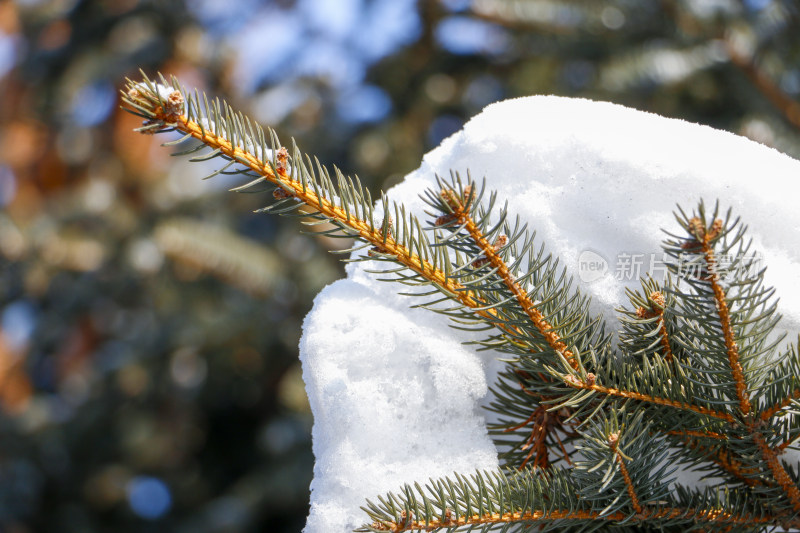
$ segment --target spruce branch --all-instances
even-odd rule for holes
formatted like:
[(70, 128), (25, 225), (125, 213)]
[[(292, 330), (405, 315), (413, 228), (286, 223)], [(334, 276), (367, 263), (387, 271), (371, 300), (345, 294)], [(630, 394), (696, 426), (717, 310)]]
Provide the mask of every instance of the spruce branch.
[[(372, 521), (358, 528), (356, 532), (456, 531), (491, 531), (497, 528), (506, 532), (515, 525), (516, 530), (528, 531), (534, 528), (545, 530), (595, 529), (604, 525), (630, 526), (634, 523), (645, 524), (654, 530), (672, 528), (676, 531), (691, 529), (752, 531), (760, 526), (775, 524), (776, 517), (760, 508), (747, 491), (734, 489), (719, 492), (678, 490), (674, 496), (664, 494), (664, 500), (654, 500), (646, 505), (639, 503), (640, 512), (633, 508), (614, 510), (613, 501), (630, 496), (628, 492), (601, 491), (583, 484), (581, 479), (560, 468), (528, 470), (509, 475), (498, 472), (479, 472), (468, 477), (461, 475), (432, 480), (423, 487), (406, 485), (402, 491), (379, 497), (377, 503), (370, 501), (362, 508)], [(782, 524), (788, 527), (800, 527), (798, 519), (792, 518)], [(616, 454), (611, 454), (610, 466), (614, 467)], [(604, 442), (606, 450), (611, 451), (608, 442)]]
[[(641, 292), (629, 292), (632, 308), (620, 310), (624, 330), (617, 346), (605, 332), (601, 317), (590, 316), (588, 299), (574, 288), (570, 276), (518, 218), (513, 219), (484, 184), (454, 174), (423, 194), (431, 210), (429, 227), (383, 196), (377, 208), (358, 180), (328, 169), (293, 146), (291, 151), (281, 146), (273, 130), (264, 130), (225, 104), (185, 90), (174, 79), (169, 87), (163, 77), (160, 82), (130, 83), (123, 97), (125, 108), (143, 118), (142, 134), (177, 131), (183, 136), (167, 145), (200, 142), (178, 153), (199, 161), (219, 158), (221, 166), (210, 175), (239, 174), (250, 179), (235, 192), (252, 191), (259, 184), (272, 184), (274, 203), (262, 211), (303, 218), (312, 231), (330, 236), (356, 238), (351, 260), (390, 264), (389, 268), (371, 270), (389, 280), (424, 289), (408, 293), (425, 301), (415, 305), (450, 317), (457, 328), (486, 332), (473, 343), (480, 349), (496, 349), (508, 355), (490, 407), (500, 418), (490, 429), (499, 447), (505, 448), (506, 470), (437, 480), (382, 497), (365, 508), (372, 522), (361, 531), (468, 530), (592, 527), (605, 523), (620, 527), (747, 529), (758, 525), (800, 527), (800, 492), (797, 473), (779, 457), (800, 436), (800, 360), (795, 346), (779, 348), (782, 338), (773, 334), (779, 319), (773, 290), (763, 286), (763, 272), (745, 269), (750, 246), (740, 221), (715, 209), (709, 216), (702, 202), (691, 216), (680, 210), (676, 218), (686, 234), (672, 236), (664, 245), (674, 273), (662, 284), (643, 279)], [(730, 488), (719, 486), (700, 491), (673, 484), (672, 460), (718, 475)], [(725, 276), (724, 266), (737, 273)]]
[[(688, 236), (667, 243), (666, 252), (679, 259), (678, 268), (691, 263), (698, 268), (684, 279), (691, 289), (691, 293), (674, 292), (679, 314), (684, 319), (681, 334), (683, 346), (694, 354), (691, 370), (697, 381), (704, 381), (709, 395), (719, 394), (719, 401), (733, 417), (733, 434), (740, 438), (730, 440), (726, 452), (733, 454), (743, 465), (735, 469), (749, 477), (762, 476), (767, 473), (766, 483), (759, 483), (756, 487), (780, 508), (800, 513), (800, 492), (778, 456), (775, 432), (767, 421), (780, 410), (770, 407), (766, 416), (757, 416), (752, 407), (761, 404), (756, 396), (770, 390), (770, 396), (776, 396), (775, 386), (782, 389), (782, 404), (795, 393), (790, 380), (767, 381), (779, 369), (786, 369), (787, 365), (774, 356), (777, 341), (767, 342), (767, 335), (777, 324), (773, 291), (762, 287), (763, 271), (757, 275), (723, 279), (719, 257), (734, 258), (729, 268), (738, 269), (751, 244), (744, 240), (745, 228), (728, 213), (723, 222), (717, 205), (709, 218), (703, 203), (691, 217), (682, 212), (678, 219)], [(796, 364), (796, 357), (789, 357), (790, 366)], [(783, 495), (775, 494), (778, 487)], [(780, 503), (785, 498), (789, 501)]]
[[(387, 223), (375, 224), (371, 197), (356, 179), (346, 177), (336, 168), (336, 185), (326, 169), (294, 148), (292, 156), (283, 148), (272, 130), (265, 131), (224, 103), (216, 101), (211, 105), (205, 96), (191, 95), (173, 79), (169, 87), (164, 78), (159, 85), (146, 78), (140, 83), (128, 82), (127, 90), (122, 95), (125, 109), (144, 118), (146, 122), (137, 130), (143, 133), (179, 132), (184, 136), (168, 145), (195, 139), (201, 143), (174, 155), (196, 154), (205, 148), (211, 149), (208, 153), (193, 157), (191, 161), (202, 161), (220, 157), (226, 164), (208, 177), (221, 173), (241, 174), (255, 179), (232, 190), (243, 192), (259, 183), (268, 182), (277, 186), (273, 194), (277, 202), (263, 211), (287, 215), (294, 214), (301, 205), (313, 209), (300, 215), (312, 218), (311, 226), (326, 222), (334, 224), (335, 230), (325, 229), (320, 232), (332, 236), (354, 237), (372, 247), (373, 255), (396, 262), (415, 273), (407, 279), (432, 283), (438, 290), (479, 314), (490, 315), (469, 291), (447, 274), (448, 265), (446, 256), (434, 252), (426, 243), (419, 241), (425, 236), (415, 218), (406, 216), (402, 208), (394, 205), (397, 229), (391, 230)], [(385, 214), (389, 216), (389, 204), (384, 200)]]
[[(709, 228), (701, 210), (701, 217), (692, 217), (688, 222), (687, 226), (701, 250), (705, 261), (705, 277), (701, 281), (707, 281), (713, 292), (718, 317), (725, 344), (725, 348), (735, 386), (740, 411), (746, 418), (750, 413), (751, 407), (750, 396), (741, 363), (739, 346), (736, 341), (736, 335), (733, 329), (726, 293), (721, 284), (719, 273), (719, 263), (711, 242), (722, 237), (723, 221), (715, 216)], [(692, 248), (695, 244), (690, 242), (687, 247)]]
[(701, 405), (696, 405), (678, 400), (636, 392), (635, 390), (628, 390), (604, 386), (590, 381), (580, 381), (574, 378), (570, 375), (566, 375), (563, 379), (565, 383), (576, 389), (596, 392), (609, 397), (628, 400), (635, 400), (656, 406), (662, 406), (687, 411), (691, 411), (701, 415), (718, 419), (728, 422), (734, 422), (733, 416), (727, 413), (717, 410), (708, 408)]
[(613, 433), (607, 437), (611, 449), (614, 453), (621, 473), (625, 482), (625, 486), (632, 505), (637, 514), (641, 514), (644, 510), (639, 500), (629, 472), (626, 465), (626, 459), (629, 459), (618, 449), (619, 438), (619, 434)]
[[(720, 217), (716, 207), (709, 223), (705, 208), (701, 203), (696, 214), (689, 216), (682, 212), (678, 219), (688, 235), (668, 241), (664, 250), (678, 261), (670, 265), (688, 286), (689, 292), (672, 289), (675, 304), (673, 312), (680, 322), (679, 333), (674, 337), (692, 360), (692, 366), (685, 366), (694, 373), (697, 382), (703, 382), (721, 397), (719, 403), (734, 410), (730, 412), (746, 424), (753, 424), (753, 399), (776, 382), (767, 381), (773, 371), (782, 365), (778, 358), (771, 357), (782, 336), (768, 342), (768, 333), (775, 330), (778, 320), (774, 291), (763, 287), (763, 271), (747, 276), (748, 265), (744, 264), (749, 253), (750, 243), (744, 240), (745, 228), (728, 213), (724, 222)], [(730, 264), (722, 267), (721, 256)]]
[[(440, 194), (439, 202), (436, 206), (443, 211), (447, 210), (440, 221), (445, 220), (448, 226), (456, 225), (467, 234), (480, 253), (471, 263), (474, 268), (479, 269), (487, 265), (493, 274), (501, 279), (506, 289), (510, 292), (548, 346), (566, 360), (576, 371), (580, 365), (575, 355), (563, 341), (557, 330), (547, 320), (528, 295), (503, 259), (500, 252), (503, 247), (508, 246), (508, 237), (503, 233), (499, 233), (492, 244), (482, 228), (485, 224), (476, 223), (474, 215), (486, 217), (491, 211), (491, 207), (484, 212), (472, 212), (480, 209), (473, 196), (471, 183), (465, 187), (462, 195), (456, 194), (453, 189), (443, 188)], [(500, 219), (505, 219), (506, 208), (502, 208)], [(494, 193), (489, 201), (490, 206), (495, 203)], [(489, 231), (496, 234), (497, 229)]]
[[(482, 300), (492, 302), (507, 325), (506, 329), (514, 332), (517, 341), (506, 345), (494, 338), (486, 344), (496, 349), (501, 348), (529, 363), (509, 375), (518, 378), (512, 387), (521, 392), (522, 403), (518, 394), (498, 394), (497, 411), (506, 415), (513, 414), (513, 418), (503, 420), (489, 429), (508, 447), (507, 458), (521, 457), (518, 468), (524, 468), (532, 459), (534, 466), (547, 467), (550, 463), (548, 443), (555, 444), (565, 462), (571, 461), (564, 442), (576, 435), (568, 426), (571, 414), (567, 408), (554, 410), (548, 404), (527, 405), (532, 395), (541, 399), (556, 398), (549, 391), (553, 378), (544, 375), (543, 361), (550, 359), (551, 364), (563, 359), (575, 372), (587, 373), (576, 354), (593, 346), (601, 346), (605, 343), (599, 321), (588, 318), (587, 301), (576, 291), (570, 293), (570, 282), (563, 272), (557, 277), (557, 262), (543, 256), (543, 248), (533, 247), (533, 237), (517, 219), (513, 226), (507, 223), (507, 206), (500, 208), (497, 218), (492, 218), (497, 194), (491, 193), (485, 207), (481, 201), (485, 193), (469, 177), (466, 184), (455, 174), (450, 184), (437, 179), (438, 195), (430, 192), (424, 198), (434, 210), (434, 226), (450, 233), (442, 242), (464, 254), (459, 260), (463, 282), (480, 294)], [(564, 342), (565, 337), (576, 344), (579, 349), (571, 348)], [(525, 274), (518, 272), (523, 265), (528, 268)], [(560, 315), (569, 316), (571, 321), (562, 320)], [(522, 261), (527, 256), (527, 264)]]
[[(485, 239), (478, 241), (478, 248), (465, 248), (467, 259), (455, 253), (455, 265), (448, 254), (439, 252), (430, 244), (417, 220), (406, 215), (402, 206), (391, 206), (384, 198), (384, 213), (394, 212), (396, 221), (391, 229), (389, 223), (375, 224), (369, 195), (357, 181), (335, 171), (337, 186), (324, 167), (303, 156), (295, 146), (291, 159), (284, 155), (273, 131), (265, 131), (220, 101), (210, 104), (205, 96), (191, 95), (174, 80), (169, 88), (163, 78), (160, 85), (146, 79), (141, 83), (130, 82), (123, 99), (128, 109), (146, 119), (141, 132), (177, 131), (185, 135), (180, 141), (196, 138), (202, 143), (175, 155), (195, 154), (207, 146), (212, 152), (199, 156), (203, 160), (218, 157), (225, 161), (224, 172), (255, 177), (252, 181), (235, 189), (240, 192), (266, 180), (278, 186), (278, 203), (264, 210), (281, 214), (292, 214), (300, 204), (313, 208), (316, 220), (333, 223), (340, 234), (364, 240), (372, 253), (371, 257), (395, 262), (412, 271), (413, 275), (396, 274), (408, 283), (433, 284), (437, 291), (458, 302), (461, 307), (444, 311), (463, 320), (479, 318), (501, 329), (501, 336), (490, 338), (485, 345), (527, 355), (526, 363), (534, 362), (541, 353), (541, 336), (558, 359), (566, 359), (573, 370), (577, 360), (567, 358), (573, 351), (564, 352), (563, 338), (578, 341), (584, 350), (603, 349), (607, 344), (598, 318), (588, 318), (587, 300), (571, 289), (571, 283), (553, 260), (533, 245), (533, 237), (522, 228), (507, 228), (504, 210), (491, 232), (497, 234), (502, 227), (511, 235), (503, 251), (515, 255), (517, 267), (527, 258), (527, 272), (511, 280), (509, 273), (515, 265), (505, 266)], [(631, 391), (589, 383), (581, 378), (578, 388), (692, 410), (688, 402), (677, 402)], [(456, 175), (450, 187), (440, 180), (440, 189), (460, 190), (460, 205), (478, 209), (480, 202), (465, 197), (472, 185), (464, 185)], [(446, 200), (441, 194), (430, 191), (428, 201), (442, 211), (445, 218), (459, 208), (452, 195)], [(495, 264), (489, 274), (475, 275), (474, 262), (481, 257), (489, 257)], [(564, 316), (573, 321), (563, 337), (545, 326), (555, 319), (564, 324)], [(537, 338), (518, 338), (529, 333), (519, 326), (531, 320), (531, 314), (539, 321)], [(523, 312), (508, 311), (502, 303), (514, 296)], [(447, 245), (458, 252), (457, 244), (463, 244), (463, 239), (443, 239), (436, 247)], [(546, 367), (538, 361), (532, 369), (539, 376)], [(489, 210), (483, 211), (481, 225), (489, 224), (487, 213), (491, 211), (492, 197)], [(507, 274), (498, 281), (494, 275), (502, 266)], [(567, 386), (575, 386), (575, 378), (562, 377)], [(526, 294), (519, 288), (525, 282), (533, 288)], [(529, 294), (534, 294), (540, 305), (534, 308)], [(499, 284), (505, 285), (506, 292), (497, 297)], [(700, 407), (693, 410), (706, 414), (714, 411)], [(524, 243), (520, 251), (514, 246), (519, 239)], [(334, 230), (325, 230), (325, 234), (334, 235)]]
[[(346, 177), (338, 169), (334, 170), (335, 181), (324, 166), (301, 153), (295, 145), (290, 158), (287, 150), (281, 146), (274, 131), (264, 129), (219, 100), (210, 103), (205, 95), (191, 94), (174, 79), (168, 84), (162, 76), (157, 84), (146, 77), (140, 84), (130, 81), (122, 94), (123, 108), (145, 119), (144, 124), (137, 131), (148, 134), (176, 131), (184, 136), (165, 145), (176, 145), (195, 139), (201, 143), (172, 155), (194, 155), (190, 161), (205, 161), (219, 157), (225, 164), (206, 178), (221, 174), (240, 174), (253, 179), (232, 191), (245, 192), (264, 182), (276, 185), (273, 196), (277, 202), (261, 211), (284, 215), (309, 217), (313, 220), (304, 224), (314, 227), (325, 223), (334, 225), (317, 232), (332, 237), (352, 237), (365, 243), (339, 253), (368, 249), (362, 259), (396, 262), (401, 268), (379, 272), (391, 275), (390, 280), (415, 285), (432, 285), (434, 290), (421, 296), (441, 295), (439, 299), (416, 306), (431, 308), (438, 303), (450, 300), (458, 303), (457, 308), (436, 310), (459, 320), (490, 324), (501, 331), (488, 343), (514, 344), (521, 331), (519, 324), (498, 312), (500, 302), (492, 300), (489, 288), (477, 285), (482, 280), (464, 272), (466, 264), (455, 265), (443, 246), (431, 244), (424, 229), (416, 218), (405, 213), (405, 208), (383, 198), (384, 221), (377, 225), (370, 194), (356, 178)], [(468, 279), (471, 286), (465, 286), (463, 279)], [(309, 209), (298, 213), (303, 206)]]

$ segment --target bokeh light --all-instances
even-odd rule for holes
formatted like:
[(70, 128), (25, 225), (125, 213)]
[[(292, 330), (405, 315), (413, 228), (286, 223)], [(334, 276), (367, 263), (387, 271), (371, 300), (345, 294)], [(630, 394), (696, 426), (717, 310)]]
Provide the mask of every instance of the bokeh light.
[(171, 493), (167, 485), (161, 480), (157, 478), (146, 476), (137, 476), (130, 480), (127, 485), (127, 497), (131, 510), (139, 517), (150, 520), (155, 520), (161, 518), (168, 513), (172, 505), (172, 498)]

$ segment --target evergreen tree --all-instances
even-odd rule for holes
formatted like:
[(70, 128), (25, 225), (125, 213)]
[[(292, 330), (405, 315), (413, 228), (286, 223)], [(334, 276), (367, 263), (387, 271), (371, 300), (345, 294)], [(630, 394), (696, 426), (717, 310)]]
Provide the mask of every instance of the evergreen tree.
[[(181, 138), (166, 144), (188, 144), (178, 155), (192, 155), (197, 162), (217, 158), (223, 163), (210, 175), (241, 174), (251, 181), (233, 190), (249, 192), (270, 184), (275, 202), (263, 211), (311, 218), (325, 236), (355, 238), (359, 258), (383, 261), (390, 265), (381, 273), (403, 283), (429, 287), (420, 306), (448, 315), (460, 326), (487, 332), (481, 344), (509, 354), (492, 407), (500, 417), (491, 430), (505, 454), (502, 472), (463, 473), (372, 499), (365, 506), (367, 518), (361, 531), (469, 530), (587, 529), (754, 530), (766, 527), (800, 528), (798, 475), (778, 458), (797, 438), (800, 359), (794, 344), (785, 347), (773, 334), (778, 319), (773, 291), (763, 285), (763, 271), (751, 272), (741, 264), (749, 245), (741, 222), (730, 212), (700, 204), (691, 212), (680, 211), (677, 220), (683, 231), (663, 243), (674, 275), (662, 285), (646, 279), (623, 314), (623, 330), (616, 345), (604, 331), (602, 317), (590, 316), (588, 304), (552, 258), (544, 256), (527, 229), (513, 222), (484, 183), (454, 174), (424, 193), (432, 217), (422, 222), (382, 197), (384, 220), (376, 222), (372, 198), (358, 181), (335, 170), (331, 172), (295, 147), (284, 149), (271, 129), (266, 131), (226, 104), (186, 90), (177, 83), (130, 82), (123, 97), (127, 109), (145, 119), (140, 133), (180, 132)], [(720, 486), (702, 489), (675, 484), (671, 463), (677, 460), (708, 471), (721, 480)], [(734, 260), (727, 268), (748, 273), (732, 282), (720, 276), (722, 256)]]

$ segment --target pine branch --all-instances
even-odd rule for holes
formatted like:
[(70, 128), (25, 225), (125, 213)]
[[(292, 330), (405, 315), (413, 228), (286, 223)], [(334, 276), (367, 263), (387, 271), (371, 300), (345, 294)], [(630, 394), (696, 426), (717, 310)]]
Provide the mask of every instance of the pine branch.
[[(300, 214), (315, 219), (311, 224), (332, 223), (336, 228), (319, 231), (328, 236), (353, 237), (364, 242), (370, 252), (361, 258), (398, 263), (413, 274), (403, 274), (402, 269), (381, 271), (393, 275), (392, 280), (414, 285), (433, 285), (434, 291), (423, 295), (442, 294), (443, 298), (416, 306), (435, 309), (458, 320), (488, 322), (502, 332), (500, 336), (491, 338), (486, 344), (519, 344), (518, 336), (526, 334), (515, 317), (510, 318), (500, 311), (500, 303), (491, 292), (493, 288), (479, 285), (487, 277), (473, 276), (471, 271), (464, 271), (472, 264), (460, 262), (461, 256), (455, 255), (456, 265), (440, 243), (432, 245), (416, 217), (406, 215), (404, 208), (383, 199), (384, 222), (375, 224), (371, 197), (358, 181), (335, 170), (336, 185), (325, 167), (305, 156), (295, 146), (291, 158), (272, 130), (265, 131), (223, 102), (216, 101), (210, 104), (205, 96), (191, 95), (174, 80), (169, 87), (164, 79), (158, 85), (146, 78), (142, 83), (129, 82), (123, 96), (124, 108), (145, 119), (143, 126), (136, 131), (147, 134), (177, 131), (184, 137), (165, 144), (175, 145), (195, 138), (202, 143), (172, 155), (195, 155), (205, 148), (211, 152), (193, 156), (192, 161), (204, 161), (219, 157), (225, 164), (208, 177), (220, 174), (240, 174), (255, 179), (232, 190), (242, 193), (261, 183), (267, 182), (278, 186), (272, 194), (278, 202), (262, 211), (296, 216), (299, 207), (306, 206), (314, 211)], [(544, 277), (549, 283), (553, 274), (549, 257), (532, 261), (533, 266), (528, 278), (541, 274), (542, 264), (548, 269)], [(445, 310), (434, 308), (436, 304), (449, 299), (458, 302), (459, 307)], [(593, 335), (599, 323), (596, 319), (589, 327), (584, 326), (574, 334)], [(557, 282), (547, 295), (551, 298), (565, 288)], [(585, 300), (576, 300), (575, 306), (585, 306)], [(355, 247), (339, 253), (355, 251), (364, 247)], [(456, 175), (453, 185), (460, 179)]]
[(786, 470), (782, 462), (778, 459), (777, 454), (773, 448), (768, 445), (766, 440), (761, 433), (754, 432), (752, 437), (759, 449), (766, 464), (783, 491), (789, 499), (795, 512), (800, 512), (800, 491), (797, 485), (797, 481), (793, 479)]
[(373, 521), (356, 531), (429, 531), (461, 528), (486, 532), (500, 526), (518, 526), (526, 531), (534, 527), (596, 527), (602, 523), (652, 528), (683, 527), (714, 529), (744, 529), (781, 522), (784, 527), (800, 527), (800, 519), (781, 517), (762, 508), (748, 489), (729, 489), (724, 492), (694, 491), (679, 487), (673, 491), (669, 486), (671, 481), (665, 441), (648, 437), (647, 426), (640, 411), (636, 414), (612, 413), (590, 429), (580, 448), (583, 459), (572, 469), (528, 469), (509, 475), (493, 472), (433, 480), (423, 488), (417, 483), (414, 488), (407, 485), (401, 492), (381, 497), (378, 503), (369, 502), (364, 509)]
[[(518, 223), (512, 232), (504, 223), (506, 208), (501, 209), (499, 222), (490, 221), (489, 215), (495, 202), (495, 194), (490, 196), (488, 209), (483, 209), (480, 202), (484, 190), (476, 192), (472, 180), (463, 186), (457, 178), (450, 185), (439, 180), (440, 191), (438, 196), (428, 195), (428, 203), (440, 213), (433, 225), (451, 230), (451, 235), (446, 241), (451, 246), (457, 245), (467, 256), (465, 273), (470, 273), (483, 283), (479, 293), (490, 288), (498, 294), (492, 296), (486, 295), (483, 299), (493, 298), (502, 305), (502, 311), (509, 307), (508, 302), (514, 301), (527, 319), (527, 325), (514, 315), (507, 315), (508, 324), (519, 334), (523, 347), (519, 355), (526, 359), (532, 354), (542, 355), (543, 351), (549, 351), (558, 358), (565, 359), (574, 370), (579, 371), (582, 367), (575, 354), (565, 343), (559, 333), (563, 326), (557, 328), (550, 323), (504, 258), (508, 255), (513, 261), (531, 249), (531, 238)], [(575, 435), (565, 426), (570, 414), (568, 410), (550, 410), (548, 405), (531, 406), (530, 414), (520, 423), (505, 420), (489, 429), (496, 435), (501, 434), (500, 442), (509, 445), (508, 457), (523, 455), (518, 468), (523, 469), (532, 459), (534, 465), (545, 468), (550, 465), (548, 441), (557, 445), (564, 460), (569, 463), (569, 456), (561, 436), (567, 439)], [(538, 301), (549, 300), (558, 302), (553, 293), (534, 288), (532, 292)], [(513, 409), (514, 400), (508, 401), (498, 410), (506, 415)], [(547, 260), (542, 265), (531, 268), (531, 272), (548, 271)], [(540, 374), (538, 388), (545, 387), (551, 380)], [(538, 393), (530, 393), (521, 379), (517, 385), (528, 395)], [(586, 316), (585, 309), (574, 309), (576, 317)], [(509, 433), (517, 433), (523, 437), (510, 440), (505, 436)], [(523, 242), (522, 250), (513, 249), (514, 242)], [(491, 287), (486, 283), (487, 279), (497, 280)], [(537, 338), (529, 339), (533, 331), (538, 333)], [(530, 426), (530, 430), (518, 431)], [(546, 274), (544, 279), (553, 279)], [(513, 348), (521, 347), (518, 342)]]
[[(494, 243), (490, 243), (483, 231), (475, 221), (472, 214), (473, 208), (479, 203), (474, 201), (471, 184), (462, 193), (464, 198), (452, 189), (444, 188), (440, 194), (442, 201), (437, 207), (442, 208), (447, 207), (447, 211), (440, 220), (451, 226), (456, 224), (467, 233), (480, 252), (479, 256), (471, 262), (473, 267), (478, 268), (488, 265), (494, 275), (499, 277), (506, 288), (514, 297), (521, 308), (549, 347), (566, 360), (577, 371), (581, 366), (575, 355), (562, 340), (557, 331), (547, 320), (522, 287), (499, 253), (502, 248), (507, 245), (508, 237), (502, 233), (498, 235)], [(495, 203), (493, 197), (489, 204)]]
[(714, 250), (711, 243), (720, 237), (723, 229), (723, 223), (721, 219), (715, 218), (710, 228), (706, 226), (706, 221), (698, 216), (689, 220), (688, 228), (691, 234), (695, 237), (704, 257), (707, 278), (703, 280), (708, 282), (713, 293), (720, 325), (724, 339), (726, 352), (736, 389), (740, 411), (745, 417), (749, 415), (751, 410), (750, 395), (741, 364), (739, 350), (728, 306), (726, 291), (722, 288), (719, 275), (719, 264)]
[(637, 514), (642, 514), (644, 510), (639, 500), (629, 472), (625, 463), (625, 457), (617, 448), (619, 435), (613, 434), (609, 436), (609, 443), (612, 450), (615, 454), (619, 468), (625, 482), (626, 489), (633, 507)]
[[(587, 502), (576, 486), (576, 479), (563, 470), (551, 469), (547, 471), (529, 470), (510, 476), (495, 472), (476, 473), (468, 478), (460, 475), (431, 481), (423, 487), (416, 483), (413, 488), (407, 484), (400, 493), (391, 493), (378, 499), (378, 503), (368, 502), (363, 509), (373, 522), (358, 527), (357, 532), (458, 531), (464, 530), (486, 532), (501, 528), (504, 532), (514, 525), (524, 531), (540, 528), (564, 530), (574, 527), (580, 530), (596, 528), (604, 524), (662, 530), (669, 528), (680, 530), (692, 529), (752, 531), (754, 527), (774, 525), (780, 518), (759, 508), (745, 490), (729, 490), (718, 494), (678, 489), (676, 499), (656, 503), (633, 513), (621, 510), (610, 512), (600, 508), (600, 504)], [(785, 528), (800, 528), (800, 520), (794, 518), (781, 522)], [(737, 508), (739, 512), (729, 512), (729, 508)], [(611, 493), (610, 498), (619, 494)]]
[[(193, 155), (208, 147), (209, 153), (193, 157), (191, 161), (202, 161), (219, 157), (226, 163), (208, 177), (222, 173), (248, 176), (255, 179), (233, 191), (243, 192), (262, 182), (269, 182), (277, 186), (273, 195), (278, 202), (263, 211), (286, 215), (293, 215), (301, 205), (311, 208), (313, 212), (302, 212), (300, 216), (313, 218), (311, 225), (327, 222), (335, 226), (334, 230), (326, 229), (319, 232), (331, 236), (355, 237), (370, 246), (368, 258), (396, 262), (414, 274), (405, 276), (400, 270), (390, 272), (410, 283), (431, 284), (440, 293), (457, 302), (485, 321), (497, 323), (493, 307), (475, 298), (475, 293), (457, 281), (450, 271), (453, 267), (448, 256), (431, 248), (418, 221), (406, 215), (403, 207), (384, 201), (384, 223), (375, 224), (371, 197), (356, 179), (346, 177), (336, 170), (336, 186), (327, 170), (316, 161), (317, 173), (314, 164), (295, 147), (291, 158), (271, 130), (266, 131), (219, 100), (210, 105), (206, 96), (191, 95), (174, 80), (169, 87), (163, 79), (160, 85), (146, 79), (141, 83), (128, 82), (127, 91), (123, 92), (124, 108), (145, 119), (144, 125), (136, 131), (148, 134), (177, 131), (185, 136), (166, 145), (173, 145), (194, 138), (202, 143), (174, 155)], [(391, 210), (395, 213), (395, 224), (389, 223)]]
[[(572, 287), (572, 281), (519, 219), (510, 224), (506, 206), (496, 209), (496, 196), (469, 178), (439, 179), (423, 198), (433, 210), (430, 228), (383, 196), (378, 209), (358, 180), (330, 171), (294, 147), (290, 155), (271, 130), (265, 131), (223, 103), (188, 93), (174, 81), (171, 87), (147, 81), (130, 85), (123, 97), (126, 109), (146, 119), (141, 133), (177, 131), (184, 137), (167, 144), (200, 141), (177, 155), (191, 155), (196, 162), (220, 157), (223, 165), (212, 174), (241, 174), (251, 180), (234, 191), (251, 191), (257, 184), (272, 183), (276, 202), (263, 211), (303, 218), (319, 234), (357, 239), (352, 260), (391, 263), (391, 268), (373, 271), (390, 280), (427, 289), (410, 294), (426, 300), (416, 305), (451, 317), (458, 328), (489, 332), (473, 344), (511, 355), (495, 387), (491, 407), (501, 418), (491, 430), (499, 446), (506, 446), (510, 476), (495, 473), (435, 481), (425, 489), (408, 487), (399, 495), (389, 495), (366, 508), (374, 523), (363, 530), (396, 531), (466, 528), (487, 531), (495, 527), (589, 527), (594, 520), (623, 526), (741, 528), (758, 524), (799, 526), (800, 492), (796, 473), (778, 457), (800, 434), (798, 406), (800, 362), (795, 346), (778, 350), (782, 338), (771, 335), (779, 321), (772, 289), (763, 287), (763, 272), (740, 272), (749, 247), (739, 220), (717, 218), (718, 208), (709, 219), (702, 204), (691, 218), (682, 212), (677, 219), (687, 233), (664, 243), (675, 274), (663, 286), (644, 280), (641, 293), (629, 293), (634, 310), (621, 310), (624, 328), (619, 347), (613, 347), (599, 317), (590, 317), (588, 300)], [(672, 455), (696, 468), (713, 471), (738, 487), (723, 493), (672, 488), (667, 448), (678, 445)], [(723, 259), (730, 257), (738, 276), (723, 276)]]
[[(725, 222), (718, 217), (718, 207), (713, 212), (710, 224), (702, 203), (696, 215), (689, 217), (682, 213), (679, 221), (690, 237), (670, 242), (666, 249), (669, 254), (680, 259), (679, 268), (693, 262), (699, 269), (684, 278), (695, 294), (676, 294), (676, 300), (684, 317), (690, 318), (682, 329), (685, 347), (695, 352), (691, 369), (711, 387), (710, 391), (719, 391), (729, 398), (720, 402), (730, 408), (735, 408), (733, 426), (728, 431), (741, 438), (729, 441), (729, 450), (743, 466), (735, 468), (746, 477), (769, 475), (773, 481), (755, 486), (777, 508), (800, 513), (800, 489), (777, 457), (774, 433), (764, 419), (752, 412), (751, 385), (760, 376), (764, 376), (763, 368), (781, 367), (781, 363), (769, 360), (776, 343), (765, 344), (766, 332), (773, 330), (777, 322), (774, 304), (768, 303), (773, 291), (761, 288), (763, 270), (759, 275), (731, 281), (722, 279), (719, 256), (733, 257), (732, 267), (736, 268), (750, 247), (743, 239), (745, 229), (728, 214)], [(707, 301), (714, 303), (710, 319), (703, 315), (709, 311)], [(793, 387), (784, 393), (787, 398), (793, 393)], [(690, 339), (695, 339), (699, 345), (690, 346)], [(722, 360), (728, 364), (724, 372), (721, 366)], [(696, 350), (702, 346), (702, 353)]]
[(733, 416), (727, 413), (682, 401), (673, 400), (665, 397), (653, 396), (641, 393), (634, 390), (627, 390), (611, 387), (602, 386), (591, 380), (581, 381), (569, 375), (564, 376), (564, 382), (576, 389), (596, 392), (606, 396), (619, 398), (627, 400), (636, 400), (641, 402), (658, 406), (663, 406), (691, 412), (729, 422), (734, 422)]
[(720, 433), (708, 431), (697, 431), (682, 429), (680, 430), (673, 430), (665, 432), (668, 435), (683, 437), (695, 437), (701, 439), (728, 440), (728, 437)]

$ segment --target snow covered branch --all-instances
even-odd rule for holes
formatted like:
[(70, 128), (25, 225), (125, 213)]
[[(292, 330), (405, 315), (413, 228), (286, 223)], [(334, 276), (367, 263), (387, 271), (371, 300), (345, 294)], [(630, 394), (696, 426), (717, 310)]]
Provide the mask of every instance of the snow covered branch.
[[(131, 83), (123, 96), (127, 109), (144, 118), (142, 133), (178, 130), (195, 160), (221, 159), (221, 172), (241, 174), (250, 180), (235, 191), (271, 182), (275, 202), (263, 211), (312, 218), (312, 227), (329, 236), (355, 237), (347, 278), (323, 290), (305, 324), (301, 350), (307, 391), (314, 415), (315, 476), (307, 532), (394, 531), (470, 528), (486, 531), (497, 525), (584, 525), (591, 521), (658, 527), (800, 526), (794, 517), (800, 510), (795, 456), (786, 452), (799, 433), (800, 356), (779, 331), (796, 336), (800, 328), (800, 241), (800, 216), (783, 190), (796, 185), (799, 162), (731, 135), (602, 103), (537, 97), (495, 104), (427, 156), (420, 168), (376, 204), (357, 180), (313, 162), (295, 146), (286, 151), (271, 130), (264, 131), (234, 109), (163, 81)], [(706, 209), (701, 197), (716, 197), (740, 211), (756, 228), (749, 233), (734, 217)], [(651, 278), (625, 277), (632, 258), (647, 256)], [(409, 286), (414, 300), (375, 280), (374, 273)], [(697, 208), (670, 221), (666, 213), (689, 200)], [(775, 275), (750, 266), (756, 246)], [(366, 506), (367, 524), (359, 508), (364, 499), (406, 486)], [(661, 247), (654, 224), (677, 229)], [(622, 322), (620, 340), (605, 332)], [(693, 470), (709, 474), (703, 482), (691, 478)], [(418, 480), (436, 478), (423, 490)], [(615, 311), (627, 299), (633, 307)]]

